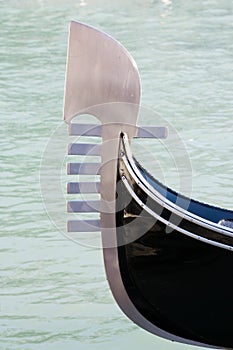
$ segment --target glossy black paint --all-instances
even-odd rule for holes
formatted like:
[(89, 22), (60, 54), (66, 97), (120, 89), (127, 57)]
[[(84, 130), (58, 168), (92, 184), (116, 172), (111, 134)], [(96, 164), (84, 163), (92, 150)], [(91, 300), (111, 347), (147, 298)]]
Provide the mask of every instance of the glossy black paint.
[[(144, 317), (157, 326), (177, 336), (209, 345), (222, 347), (233, 348), (233, 281), (232, 277), (233, 265), (233, 252), (206, 244), (186, 236), (174, 230), (168, 234), (166, 225), (145, 214), (140, 206), (133, 200), (129, 201), (129, 195), (120, 180), (117, 189), (119, 203), (129, 203), (124, 210), (117, 212), (116, 217), (119, 247), (118, 252), (121, 274), (125, 288), (131, 300)], [(233, 218), (233, 212), (214, 207), (191, 200), (191, 212), (203, 214), (204, 218), (212, 219), (216, 222), (225, 217), (229, 219)], [(175, 200), (176, 192), (166, 188), (150, 176), (145, 170), (139, 167), (144, 177), (158, 190), (166, 192), (166, 197)], [(169, 217), (171, 213), (166, 211), (160, 206), (147, 198), (144, 198), (149, 206), (163, 217)], [(135, 191), (141, 199), (147, 196), (135, 185)], [(186, 225), (188, 229), (196, 231), (194, 227), (189, 223), (181, 221), (181, 225)], [(128, 242), (128, 236), (132, 240), (123, 246), (122, 241)], [(140, 229), (143, 234), (138, 236)]]
[(198, 201), (184, 196), (184, 195), (178, 193), (170, 188), (165, 186), (157, 180), (151, 175), (135, 160), (138, 168), (142, 175), (146, 180), (149, 183), (159, 192), (166, 198), (173, 203), (177, 203), (181, 208), (188, 209), (189, 212), (194, 214), (204, 219), (217, 223), (223, 219), (229, 220), (227, 219), (233, 219), (233, 211), (204, 203)]

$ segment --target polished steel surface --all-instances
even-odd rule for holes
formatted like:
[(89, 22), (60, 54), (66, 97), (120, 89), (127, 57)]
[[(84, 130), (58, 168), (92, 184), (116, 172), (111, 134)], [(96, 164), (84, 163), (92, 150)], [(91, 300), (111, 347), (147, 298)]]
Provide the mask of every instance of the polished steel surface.
[(84, 181), (86, 182), (71, 182), (67, 183), (67, 193), (70, 194), (75, 194), (82, 193), (80, 194), (91, 193), (99, 193), (100, 189), (100, 183), (98, 182), (90, 182)]
[(100, 148), (101, 148), (100, 146), (95, 144), (91, 144), (79, 143), (80, 144), (75, 143), (74, 144), (70, 144), (68, 148), (68, 154), (71, 155), (82, 155), (99, 156), (101, 151)]
[[(94, 28), (81, 23), (71, 22), (69, 40), (67, 63), (64, 110), (64, 119), (69, 124), (74, 116), (85, 113), (93, 115), (99, 119), (102, 124), (102, 133), (101, 166), (100, 170), (101, 180), (101, 195), (103, 207), (109, 206), (106, 215), (104, 210), (101, 210), (101, 220), (104, 227), (108, 227), (114, 229), (115, 225), (114, 210), (116, 174), (112, 170), (116, 168), (118, 153), (119, 135), (121, 131), (126, 131), (130, 138), (136, 135), (136, 123), (138, 114), (140, 99), (140, 80), (137, 67), (133, 59), (123, 46), (108, 35)], [(103, 246), (116, 246), (115, 235), (108, 235)], [(68, 173), (78, 173), (81, 166), (77, 166), (70, 164)], [(111, 123), (117, 123), (113, 129)]]
[(100, 220), (70, 220), (68, 221), (67, 230), (69, 232), (99, 232), (100, 230)]
[(70, 175), (99, 175), (100, 173), (100, 164), (98, 163), (68, 163), (67, 168), (67, 174)]
[[(78, 22), (71, 22), (70, 31), (67, 65), (65, 95), (64, 116), (66, 122), (68, 122), (75, 116), (81, 113), (93, 113), (100, 119), (102, 123), (113, 122), (124, 122), (127, 114), (127, 123), (135, 124), (137, 116), (133, 107), (133, 114), (129, 113), (131, 108), (130, 104), (134, 104), (138, 105), (140, 101), (140, 81), (137, 67), (133, 59), (122, 45), (108, 35), (89, 26)], [(119, 110), (114, 106), (105, 106), (103, 115), (103, 110), (97, 108), (93, 110), (93, 106), (97, 106), (112, 103), (124, 103), (129, 105), (125, 109), (126, 114), (114, 114)]]
[(96, 212), (100, 212), (100, 201), (69, 201), (67, 204), (67, 211), (70, 213), (85, 213)]

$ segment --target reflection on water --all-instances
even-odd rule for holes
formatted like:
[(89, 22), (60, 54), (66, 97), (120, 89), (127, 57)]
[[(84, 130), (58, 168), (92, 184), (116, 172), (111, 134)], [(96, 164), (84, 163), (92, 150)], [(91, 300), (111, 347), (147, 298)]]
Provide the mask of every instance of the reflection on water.
[(166, 18), (168, 16), (171, 11), (173, 7), (172, 0), (163, 0), (161, 1), (162, 5), (162, 9), (161, 18)]
[[(137, 350), (146, 345), (148, 349), (181, 349), (185, 347), (160, 340), (137, 328), (118, 310), (109, 291), (105, 277), (101, 251), (85, 248), (68, 241), (52, 226), (42, 205), (39, 182), (40, 161), (49, 136), (62, 119), (63, 92), (66, 58), (68, 24), (71, 19), (83, 21), (107, 31), (123, 43), (133, 55), (139, 67), (142, 81), (142, 104), (156, 111), (175, 127), (186, 146), (193, 167), (193, 197), (232, 208), (232, 126), (233, 99), (232, 38), (232, 3), (227, 0), (202, 2), (122, 0), (115, 2), (100, 0), (49, 0), (10, 0), (0, 2), (0, 24), (2, 37), (0, 43), (0, 60), (1, 76), (0, 85), (1, 127), (0, 131), (1, 155), (1, 247), (0, 336), (2, 348), (30, 350), (41, 349), (97, 349), (108, 345), (111, 349), (132, 347)], [(162, 145), (155, 140), (136, 149), (138, 158), (147, 166), (150, 172), (157, 173), (156, 164), (160, 167), (159, 175), (171, 186), (177, 187), (176, 165), (170, 161)], [(149, 115), (144, 115), (141, 124), (153, 123)], [(155, 162), (151, 161), (150, 152), (157, 158)]]

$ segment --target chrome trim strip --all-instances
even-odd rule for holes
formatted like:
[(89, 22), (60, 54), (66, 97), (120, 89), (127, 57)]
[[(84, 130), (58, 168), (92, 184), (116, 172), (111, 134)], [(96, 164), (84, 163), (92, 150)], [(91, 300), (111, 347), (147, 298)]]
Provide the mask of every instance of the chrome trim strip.
[(194, 234), (177, 226), (166, 220), (161, 217), (152, 210), (144, 203), (140, 200), (131, 187), (126, 177), (124, 176), (121, 178), (126, 188), (131, 196), (137, 203), (140, 207), (157, 220), (163, 223), (167, 226), (172, 228), (177, 231), (187, 236), (199, 241), (221, 248), (228, 250), (233, 251), (233, 247), (217, 242), (210, 240)]
[[(134, 178), (134, 172), (138, 179), (135, 179), (135, 181), (138, 185), (140, 187), (153, 199), (157, 201), (166, 208), (173, 211), (175, 213), (190, 221), (191, 222), (196, 223), (206, 228), (210, 228), (214, 231), (233, 238), (233, 229), (229, 228), (220, 227), (219, 225), (212, 222), (208, 220), (204, 219), (181, 208), (173, 203), (163, 196), (151, 186), (141, 174), (136, 165), (133, 158), (126, 134), (124, 134), (122, 138), (124, 146), (126, 152), (125, 153), (127, 157), (122, 156), (123, 161), (128, 158), (128, 166), (125, 164), (132, 177)], [(139, 183), (138, 178), (140, 181)]]

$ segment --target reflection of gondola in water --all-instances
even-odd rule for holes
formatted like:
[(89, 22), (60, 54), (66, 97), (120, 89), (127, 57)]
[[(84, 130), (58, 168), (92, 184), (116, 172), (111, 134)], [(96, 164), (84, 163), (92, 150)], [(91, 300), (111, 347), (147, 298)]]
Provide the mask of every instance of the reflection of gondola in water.
[[(233, 292), (232, 272), (233, 264), (233, 212), (201, 203), (185, 197), (164, 186), (152, 177), (132, 156), (130, 148), (130, 138), (135, 137), (165, 137), (166, 129), (153, 127), (145, 129), (136, 126), (140, 97), (140, 81), (135, 63), (123, 47), (110, 37), (88, 26), (73, 22), (71, 26), (68, 56), (65, 104), (65, 119), (70, 125), (71, 135), (95, 136), (102, 137), (101, 147), (90, 144), (72, 144), (69, 149), (69, 154), (101, 155), (101, 163), (71, 163), (68, 167), (68, 173), (72, 175), (99, 174), (101, 180), (99, 184), (93, 183), (73, 182), (68, 185), (68, 193), (100, 193), (101, 201), (72, 201), (68, 203), (68, 212), (101, 212), (100, 220), (71, 220), (68, 224), (68, 232), (87, 232), (101, 230), (106, 272), (110, 287), (116, 300), (122, 309), (135, 323), (153, 333), (165, 338), (190, 344), (217, 347), (233, 348), (233, 303), (231, 299)], [(71, 124), (72, 117), (83, 113), (91, 114), (99, 119), (102, 125)]]

